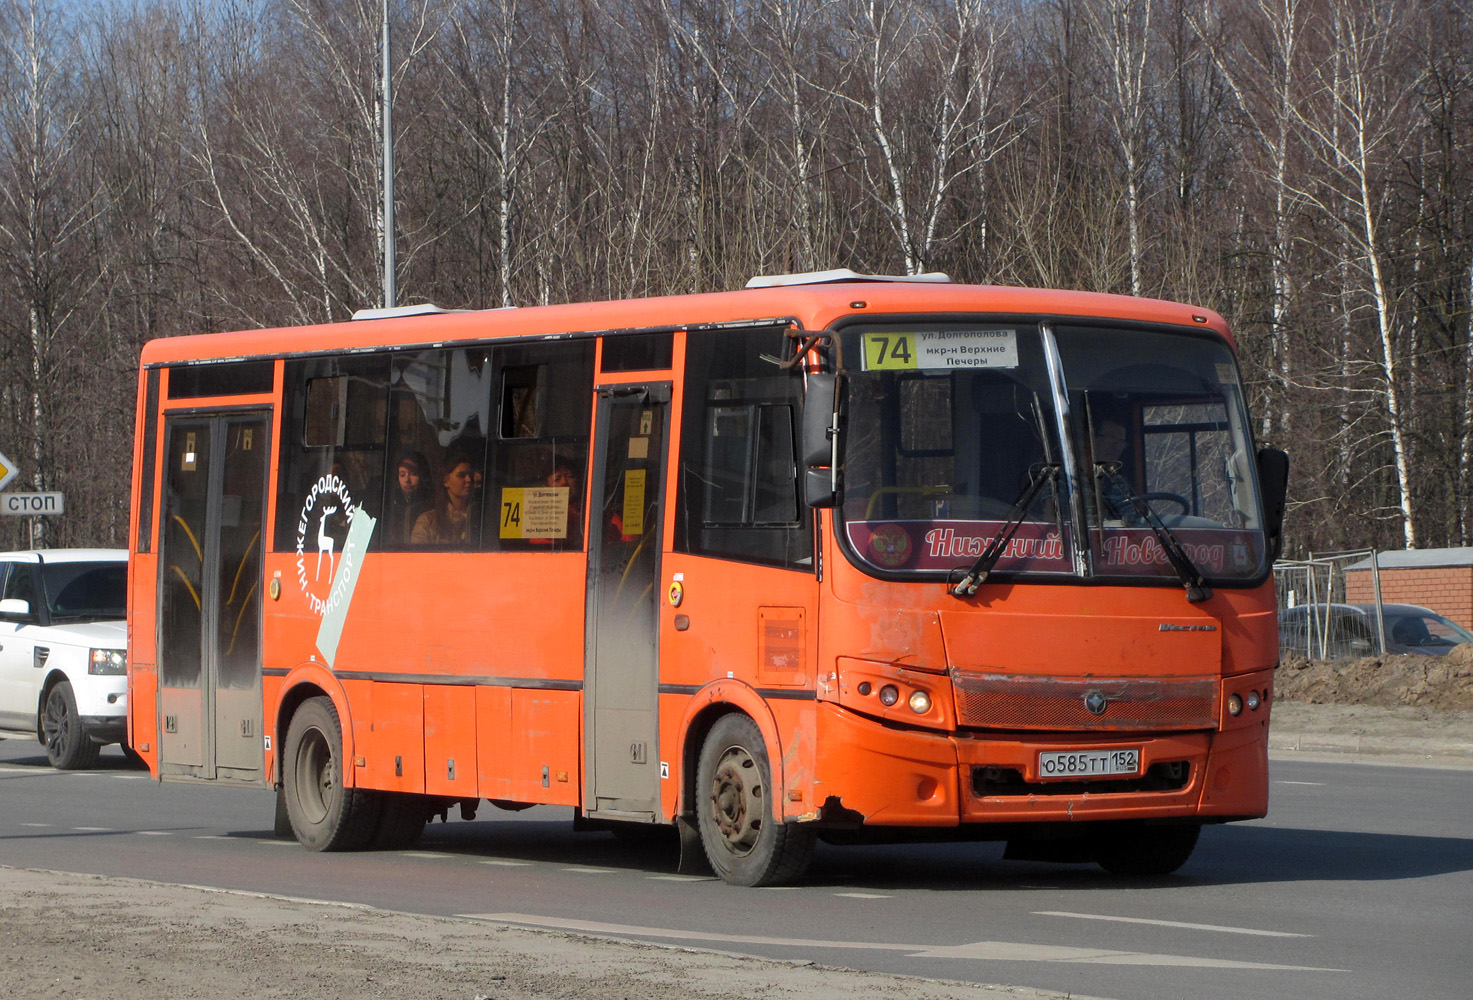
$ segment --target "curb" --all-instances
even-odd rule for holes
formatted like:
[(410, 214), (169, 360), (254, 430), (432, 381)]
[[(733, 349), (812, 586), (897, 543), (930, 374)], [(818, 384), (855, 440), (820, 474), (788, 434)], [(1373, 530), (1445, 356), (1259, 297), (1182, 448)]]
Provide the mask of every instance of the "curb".
[(1268, 749), (1281, 751), (1375, 755), (1380, 754), (1473, 758), (1473, 742), (1441, 739), (1425, 739), (1343, 734), (1274, 733), (1271, 729)]

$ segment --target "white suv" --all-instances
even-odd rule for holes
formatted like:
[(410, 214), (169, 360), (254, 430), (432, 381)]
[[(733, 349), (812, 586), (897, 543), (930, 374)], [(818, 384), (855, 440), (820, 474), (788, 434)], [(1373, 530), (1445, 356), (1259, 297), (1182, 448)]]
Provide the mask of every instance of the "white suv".
[(61, 549), (20, 552), (0, 552), (0, 737), (40, 739), (53, 766), (66, 770), (94, 766), (101, 746), (118, 741), (126, 747), (127, 684), (125, 611), (127, 562), (125, 549)]

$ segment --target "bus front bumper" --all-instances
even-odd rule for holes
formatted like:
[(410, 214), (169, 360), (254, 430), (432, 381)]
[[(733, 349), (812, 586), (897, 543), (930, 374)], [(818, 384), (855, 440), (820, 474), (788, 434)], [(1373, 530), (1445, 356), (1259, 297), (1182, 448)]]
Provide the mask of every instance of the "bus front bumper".
[[(936, 734), (888, 727), (830, 703), (818, 704), (818, 756), (814, 778), (814, 802), (829, 803), (831, 814), (862, 818), (864, 826), (953, 826), (961, 824), (1040, 822), (1162, 818), (1242, 819), (1263, 816), (1267, 807), (1267, 719), (1224, 731), (1145, 735)], [(1041, 754), (1138, 749), (1141, 763), (1136, 774), (1075, 779), (1045, 779), (1040, 774)]]

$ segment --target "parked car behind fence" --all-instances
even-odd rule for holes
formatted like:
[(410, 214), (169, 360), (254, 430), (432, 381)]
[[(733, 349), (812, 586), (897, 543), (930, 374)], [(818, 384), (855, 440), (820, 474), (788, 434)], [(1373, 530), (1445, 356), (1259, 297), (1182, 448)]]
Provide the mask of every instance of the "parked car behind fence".
[[(1284, 609), (1279, 613), (1280, 646), (1282, 654), (1296, 654), (1315, 659), (1353, 658), (1377, 655), (1381, 652), (1375, 603), (1333, 603), (1305, 605)], [(1384, 628), (1385, 653), (1444, 655), (1460, 643), (1473, 643), (1473, 635), (1455, 623), (1425, 607), (1402, 604), (1381, 604), (1381, 623)]]

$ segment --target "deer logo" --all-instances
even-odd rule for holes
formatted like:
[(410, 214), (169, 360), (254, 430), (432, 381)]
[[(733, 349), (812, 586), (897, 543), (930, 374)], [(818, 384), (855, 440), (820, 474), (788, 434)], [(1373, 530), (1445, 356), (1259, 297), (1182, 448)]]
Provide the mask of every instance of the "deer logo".
[(328, 555), (330, 580), (334, 571), (334, 553), (335, 541), (332, 536), (327, 533), (326, 524), (327, 518), (338, 510), (337, 506), (328, 506), (323, 508), (319, 523), (317, 540), (319, 549), (314, 580), (320, 579), (321, 562), (324, 554)]
[[(327, 556), (330, 588), (337, 569), (338, 542), (329, 532), (328, 520), (337, 513), (351, 523), (357, 508), (347, 485), (338, 473), (330, 473), (320, 477), (312, 486), (305, 497), (297, 519), (295, 536), (296, 574), (301, 591), (315, 614), (321, 615), (326, 612), (328, 595), (321, 583), (323, 555)], [(317, 529), (317, 555), (315, 573), (309, 567), (311, 560), (311, 534), (314, 521)]]

